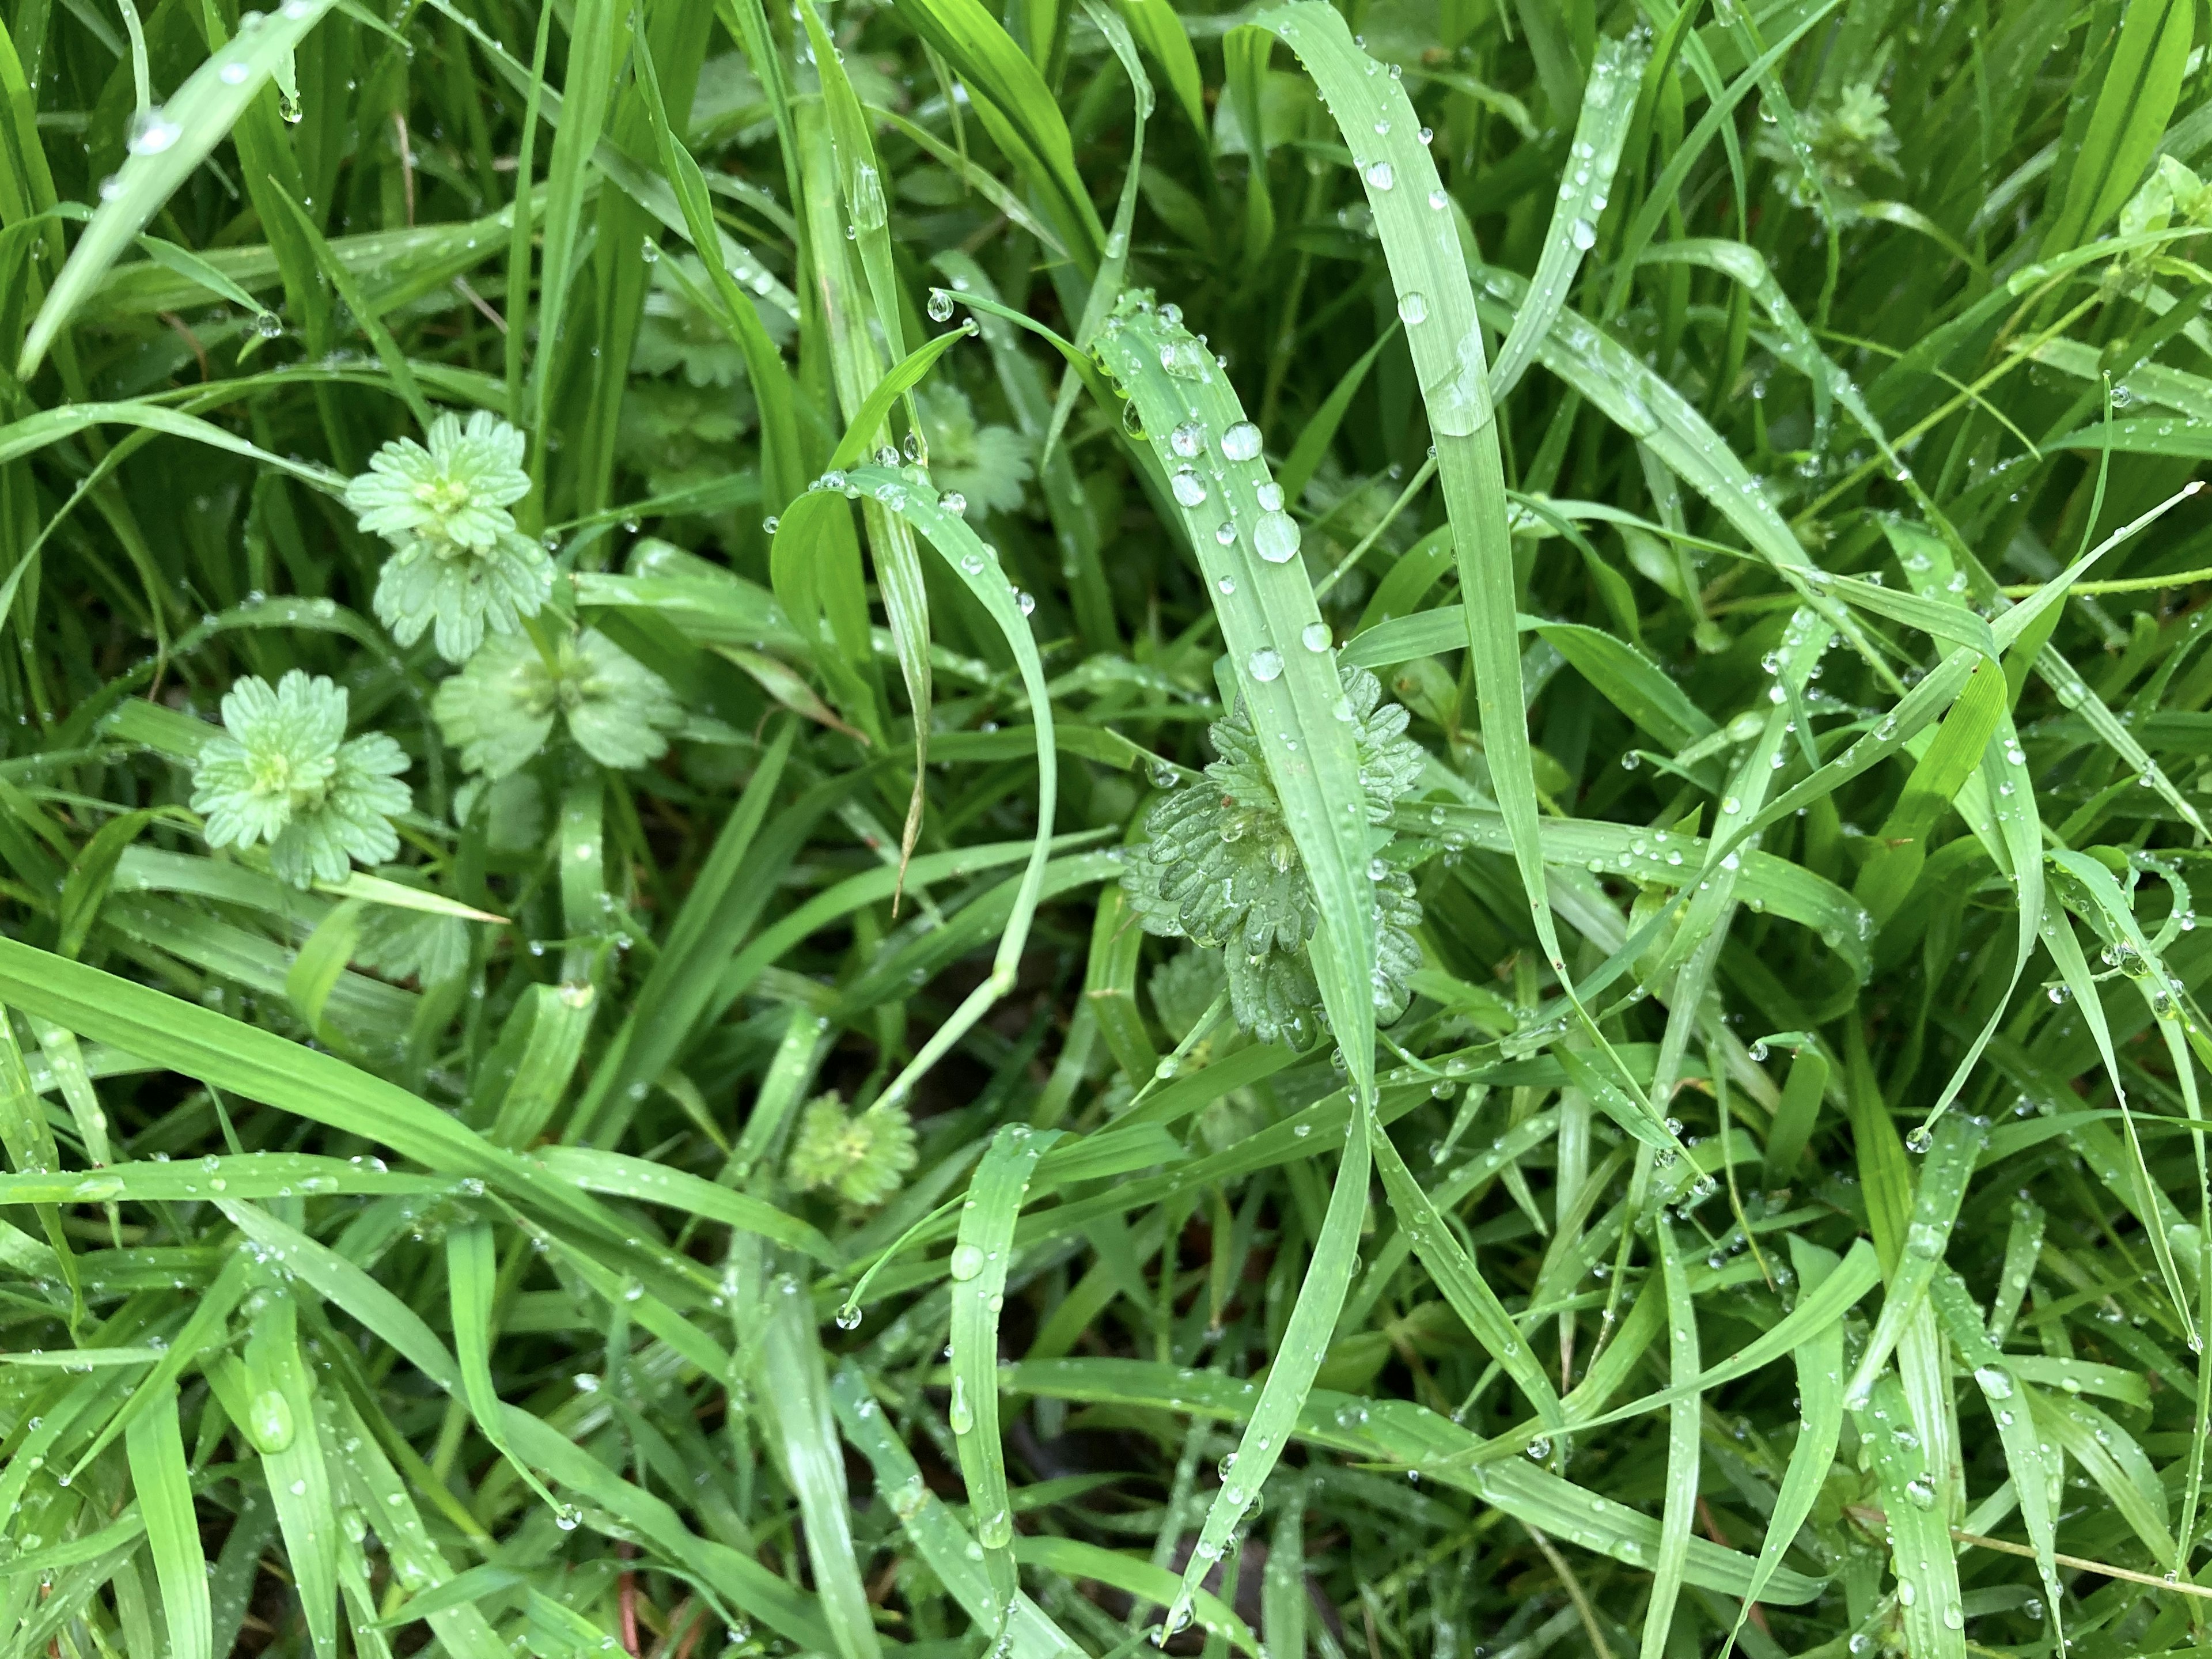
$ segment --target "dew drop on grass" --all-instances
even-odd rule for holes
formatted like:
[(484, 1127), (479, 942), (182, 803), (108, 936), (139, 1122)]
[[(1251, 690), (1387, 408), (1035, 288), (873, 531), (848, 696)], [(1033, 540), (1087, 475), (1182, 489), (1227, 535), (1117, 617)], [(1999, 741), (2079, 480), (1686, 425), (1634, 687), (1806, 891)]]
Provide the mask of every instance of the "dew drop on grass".
[(1253, 678), (1263, 684), (1274, 682), (1281, 675), (1284, 664), (1280, 653), (1272, 647), (1262, 647), (1254, 651), (1248, 659), (1247, 668)]
[(964, 518), (968, 504), (964, 495), (957, 491), (946, 492), (939, 498), (939, 505), (943, 511), (955, 518)]
[(1301, 538), (1297, 526), (1288, 515), (1273, 510), (1263, 516), (1255, 532), (1254, 543), (1255, 550), (1263, 560), (1273, 564), (1285, 564), (1297, 555)]
[(1205, 451), (1205, 428), (1195, 420), (1186, 420), (1173, 428), (1170, 434), (1170, 448), (1178, 457), (1186, 460), (1194, 459)]
[(1429, 314), (1428, 302), (1425, 295), (1418, 290), (1411, 290), (1401, 296), (1398, 304), (1398, 313), (1402, 321), (1409, 326), (1418, 325), (1426, 320)]
[(942, 323), (950, 320), (954, 312), (954, 301), (950, 292), (942, 289), (933, 289), (927, 301), (927, 313), (933, 320)]
[(181, 136), (181, 128), (168, 118), (161, 106), (154, 106), (138, 114), (133, 120), (127, 147), (133, 155), (159, 155), (173, 148)]
[(1587, 252), (1594, 246), (1596, 238), (1595, 228), (1587, 220), (1577, 218), (1571, 222), (1569, 230), (1570, 240), (1577, 251)]
[(1207, 491), (1205, 483), (1191, 467), (1182, 467), (1174, 474), (1171, 480), (1171, 487), (1177, 500), (1183, 507), (1194, 508), (1202, 505), (1207, 500)]
[(984, 1255), (981, 1249), (972, 1244), (963, 1243), (956, 1247), (950, 1257), (948, 1266), (951, 1275), (955, 1280), (964, 1281), (973, 1279), (981, 1273), (984, 1266)]
[(1280, 511), (1284, 503), (1284, 493), (1279, 484), (1269, 479), (1255, 488), (1255, 499), (1262, 510), (1270, 513)]
[(1305, 626), (1301, 635), (1302, 641), (1309, 651), (1318, 653), (1327, 652), (1333, 643), (1332, 633), (1328, 623), (1316, 621)]
[(1216, 526), (1214, 535), (1218, 544), (1225, 547), (1234, 544), (1237, 538), (1237, 533), (1233, 521), (1224, 520)]
[(1260, 455), (1262, 444), (1261, 434), (1257, 426), (1249, 421), (1238, 421), (1226, 428), (1220, 439), (1220, 450), (1223, 456), (1231, 461), (1243, 462), (1253, 460)]
[(1367, 185), (1373, 190), (1379, 192), (1390, 191), (1395, 184), (1395, 172), (1390, 163), (1385, 160), (1378, 160), (1367, 165), (1364, 170), (1364, 176)]
[(295, 1419), (288, 1401), (281, 1392), (272, 1389), (258, 1392), (249, 1404), (247, 1427), (257, 1449), (266, 1454), (281, 1453), (290, 1446), (295, 1435)]

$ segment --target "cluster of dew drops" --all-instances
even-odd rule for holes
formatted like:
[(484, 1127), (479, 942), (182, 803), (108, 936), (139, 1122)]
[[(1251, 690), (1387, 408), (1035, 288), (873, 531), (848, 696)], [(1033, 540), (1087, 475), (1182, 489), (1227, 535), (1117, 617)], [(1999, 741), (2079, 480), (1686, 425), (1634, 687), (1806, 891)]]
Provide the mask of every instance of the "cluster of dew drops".
[[(957, 491), (937, 492), (929, 477), (927, 446), (918, 433), (908, 431), (899, 447), (884, 445), (872, 458), (878, 467), (897, 475), (867, 486), (856, 483), (846, 471), (833, 467), (808, 484), (808, 492), (838, 492), (851, 501), (866, 494), (893, 513), (905, 512), (917, 489), (941, 512), (956, 520), (964, 519), (969, 506), (964, 495)], [(959, 556), (959, 567), (968, 577), (980, 577), (999, 556), (996, 547), (983, 543), (980, 552), (971, 550)], [(931, 318), (940, 322), (950, 320), (954, 303), (947, 290), (933, 289), (927, 306)], [(1024, 618), (1033, 615), (1037, 603), (1034, 596), (1010, 581), (1006, 586)], [(762, 520), (763, 532), (772, 538), (780, 530), (780, 518), (771, 514)], [(974, 336), (980, 329), (973, 317), (963, 321), (963, 331)]]

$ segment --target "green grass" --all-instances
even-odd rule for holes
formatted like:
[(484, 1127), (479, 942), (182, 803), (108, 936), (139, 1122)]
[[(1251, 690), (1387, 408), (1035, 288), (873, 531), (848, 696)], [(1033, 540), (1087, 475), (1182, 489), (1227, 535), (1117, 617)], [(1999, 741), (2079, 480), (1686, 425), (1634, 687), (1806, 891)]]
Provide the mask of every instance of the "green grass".
[(2212, 521), (2191, 475), (2212, 453), (2212, 44), (2184, 2), (1351, 0), (1229, 14), (1148, 0), (530, 5), (12, 2), (0, 19), (0, 1657), (599, 1654), (1106, 1659), (1152, 1643), (1209, 1659), (1693, 1659), (2204, 1652), (2212, 1224), (2198, 1066), (2212, 1066), (2196, 904), (2212, 779)]

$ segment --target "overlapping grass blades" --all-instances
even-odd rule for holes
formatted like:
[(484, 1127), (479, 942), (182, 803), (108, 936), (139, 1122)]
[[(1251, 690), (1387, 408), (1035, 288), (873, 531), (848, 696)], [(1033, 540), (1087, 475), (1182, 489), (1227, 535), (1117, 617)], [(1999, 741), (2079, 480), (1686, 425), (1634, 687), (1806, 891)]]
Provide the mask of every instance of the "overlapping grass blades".
[[(2203, 1132), (2208, 522), (2191, 470), (2212, 453), (2198, 14), (2184, 4), (1525, 6), (817, 5), (288, 6), (270, 15), (27, 3), (0, 30), (0, 1649), (9, 1654), (877, 1656), (1436, 1655), (2200, 1653), (2212, 1218)], [(452, 739), (455, 667), (386, 632), (374, 600), (392, 544), (344, 508), (347, 478), (449, 408), (521, 428), (529, 481), (510, 514), (555, 573), (483, 699), (548, 736), (495, 778)], [(395, 860), (298, 889), (191, 805), (228, 689), (324, 674), (408, 759)], [(1279, 803), (1282, 836), (1254, 852), (1306, 907), (1323, 1018), (1254, 1041), (1210, 951), (1148, 933), (1121, 878), (1161, 793), (1211, 813), (1216, 785)], [(1406, 714), (1420, 772), (1377, 823), (1343, 711), (1364, 668)], [(1206, 731), (1242, 710), (1257, 757), (1224, 780)], [(1378, 977), (1377, 893), (1420, 958)], [(630, 764), (574, 741), (638, 708)]]

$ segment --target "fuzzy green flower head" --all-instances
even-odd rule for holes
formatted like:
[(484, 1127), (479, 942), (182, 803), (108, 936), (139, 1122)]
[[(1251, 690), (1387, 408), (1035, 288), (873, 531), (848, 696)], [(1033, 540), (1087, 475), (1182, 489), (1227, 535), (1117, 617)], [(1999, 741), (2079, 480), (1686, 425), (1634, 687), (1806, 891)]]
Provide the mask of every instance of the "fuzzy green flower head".
[[(1898, 173), (1899, 139), (1887, 118), (1887, 100), (1870, 80), (1845, 86), (1833, 103), (1801, 111), (1796, 125), (1814, 171), (1830, 191), (1847, 197), (1858, 195), (1862, 176), (1877, 171)], [(1803, 166), (1808, 156), (1795, 150), (1778, 125), (1761, 126), (1754, 140), (1755, 153), (1777, 165), (1781, 179), (1796, 206), (1813, 205), (1820, 193)]]
[(800, 1191), (828, 1190), (858, 1208), (872, 1207), (894, 1194), (917, 1163), (915, 1136), (907, 1110), (898, 1104), (879, 1102), (856, 1115), (850, 1114), (840, 1097), (833, 1092), (817, 1097), (805, 1107), (787, 1162), (787, 1178)]
[(550, 738), (556, 720), (564, 723), (570, 737), (593, 759), (617, 769), (639, 767), (666, 752), (666, 732), (682, 726), (685, 714), (665, 681), (630, 657), (598, 630), (586, 629), (556, 641), (549, 658), (526, 637), (509, 635), (491, 640), (455, 675), (438, 687), (433, 711), (447, 740), (461, 750), (465, 768), (495, 779), (508, 775), (535, 757)]
[(526, 442), (521, 431), (487, 411), (478, 410), (465, 423), (452, 412), (439, 416), (428, 431), (428, 448), (409, 438), (386, 443), (370, 460), (369, 470), (349, 481), (345, 495), (363, 531), (400, 542), (416, 536), (480, 551), (489, 550), (516, 526), (507, 507), (527, 494), (530, 480), (521, 466)]
[[(1241, 1027), (1266, 1041), (1297, 1043), (1320, 1029), (1321, 998), (1306, 954), (1319, 920), (1312, 888), (1246, 712), (1241, 707), (1210, 731), (1219, 758), (1206, 769), (1205, 782), (1176, 791), (1157, 805), (1147, 821), (1148, 842), (1131, 851), (1121, 878), (1131, 904), (1147, 931), (1222, 949), (1233, 1013)], [(1426, 753), (1404, 735), (1408, 716), (1401, 707), (1380, 702), (1380, 685), (1366, 670), (1342, 668), (1343, 711), (1352, 726), (1369, 819), (1378, 825), (1418, 782)], [(1411, 933), (1421, 918), (1410, 878), (1377, 856), (1370, 866), (1378, 924), (1375, 1004), (1380, 1015), (1395, 1019), (1406, 1006), (1407, 978), (1421, 960)]]
[(396, 856), (399, 841), (389, 820), (411, 805), (410, 792), (398, 776), (407, 769), (407, 756), (389, 736), (376, 732), (346, 740), (348, 693), (329, 678), (294, 670), (273, 687), (256, 676), (236, 683), (222, 702), (224, 732), (204, 744), (195, 766), (191, 806), (204, 816), (206, 840), (213, 847), (269, 845), (271, 866), (280, 877), (299, 885), (344, 879), (355, 859), (372, 865)]

